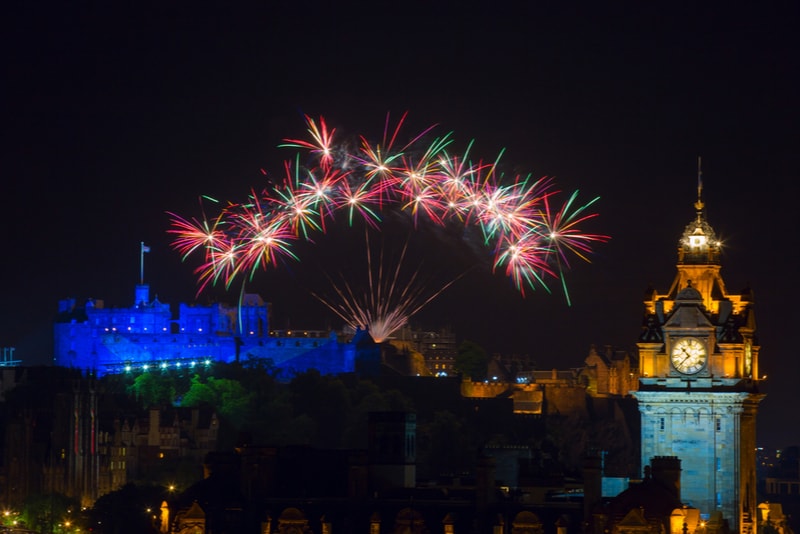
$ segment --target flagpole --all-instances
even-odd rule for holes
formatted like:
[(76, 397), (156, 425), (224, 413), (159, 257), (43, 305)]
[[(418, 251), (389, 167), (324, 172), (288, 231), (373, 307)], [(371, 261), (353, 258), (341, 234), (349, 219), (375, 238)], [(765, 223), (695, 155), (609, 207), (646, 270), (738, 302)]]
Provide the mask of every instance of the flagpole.
[(143, 285), (144, 271), (144, 254), (148, 248), (145, 246), (144, 242), (140, 242), (140, 285)]

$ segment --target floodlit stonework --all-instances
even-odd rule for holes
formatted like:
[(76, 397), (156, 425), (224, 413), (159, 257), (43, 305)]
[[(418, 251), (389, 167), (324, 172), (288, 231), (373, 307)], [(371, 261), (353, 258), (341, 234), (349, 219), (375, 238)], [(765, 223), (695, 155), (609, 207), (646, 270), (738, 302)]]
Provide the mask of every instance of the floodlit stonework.
[(737, 294), (727, 290), (720, 274), (720, 244), (705, 217), (699, 186), (695, 219), (687, 226), (679, 243), (677, 273), (668, 292), (663, 294), (649, 289), (644, 305), (646, 310), (643, 330), (638, 343), (640, 387), (634, 394), (638, 401), (641, 415), (641, 462), (646, 466), (653, 457), (678, 457), (681, 461), (680, 495), (684, 504), (697, 509), (706, 520), (720, 513), (732, 532), (751, 532), (756, 518), (756, 414), (763, 395), (758, 392), (758, 363), (759, 347), (756, 335), (752, 293), (748, 288)]

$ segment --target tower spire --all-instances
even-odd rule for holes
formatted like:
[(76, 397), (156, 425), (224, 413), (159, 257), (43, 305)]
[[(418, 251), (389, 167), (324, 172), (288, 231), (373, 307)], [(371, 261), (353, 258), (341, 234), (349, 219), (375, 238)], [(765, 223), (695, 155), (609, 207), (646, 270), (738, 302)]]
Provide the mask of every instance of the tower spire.
[(702, 157), (698, 156), (697, 163), (698, 172), (697, 193), (697, 200), (694, 205), (697, 211), (698, 217), (700, 217), (704, 206), (702, 199), (702, 188), (703, 190), (702, 177), (701, 158)]

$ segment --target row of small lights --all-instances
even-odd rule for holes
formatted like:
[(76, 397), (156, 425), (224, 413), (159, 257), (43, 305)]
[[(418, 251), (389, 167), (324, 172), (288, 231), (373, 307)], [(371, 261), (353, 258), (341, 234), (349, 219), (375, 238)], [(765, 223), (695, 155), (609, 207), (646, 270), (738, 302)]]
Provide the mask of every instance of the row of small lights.
[[(160, 362), (162, 363), (152, 366), (146, 363), (138, 367), (143, 371), (147, 371), (151, 369), (151, 367), (163, 370), (170, 368), (170, 362)], [(193, 368), (199, 364), (206, 366), (211, 365), (212, 361), (211, 359), (206, 359), (201, 362), (191, 361), (185, 365), (190, 368)], [(132, 372), (137, 366), (128, 364), (124, 366), (125, 372)], [(184, 364), (180, 361), (176, 361), (171, 365), (175, 368), (181, 368)]]
[[(115, 327), (105, 327), (104, 331), (109, 332), (116, 332), (119, 330)], [(132, 331), (132, 327), (128, 326), (126, 330), (130, 333)], [(163, 327), (161, 332), (167, 332), (167, 327)], [(149, 329), (145, 326), (142, 330), (146, 332)], [(197, 332), (202, 332), (203, 328), (199, 328)], [(182, 331), (184, 330), (186, 329), (182, 329)]]
[[(105, 327), (105, 332), (116, 332), (119, 330), (115, 327)], [(203, 328), (201, 327), (197, 329), (197, 333), (203, 333)], [(166, 332), (168, 331), (167, 327), (163, 327), (161, 332)], [(128, 326), (126, 330), (131, 333), (132, 327)], [(255, 331), (249, 331), (249, 335), (255, 335)], [(146, 332), (148, 331), (148, 327), (144, 327), (142, 331)], [(180, 332), (184, 332), (187, 330), (183, 327)], [(287, 334), (291, 335), (291, 331)]]

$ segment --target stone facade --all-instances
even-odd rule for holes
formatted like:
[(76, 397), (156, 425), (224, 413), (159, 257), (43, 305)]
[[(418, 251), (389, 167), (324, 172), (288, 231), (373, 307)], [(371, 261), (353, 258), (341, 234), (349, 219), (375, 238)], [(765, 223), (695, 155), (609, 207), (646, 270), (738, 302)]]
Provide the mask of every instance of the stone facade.
[(587, 388), (592, 396), (604, 396), (627, 395), (638, 389), (639, 370), (638, 365), (638, 359), (625, 351), (619, 351), (607, 346), (602, 353), (592, 346), (589, 354), (585, 360), (586, 366), (583, 373), (587, 380)]
[(454, 365), (458, 349), (455, 333), (447, 328), (436, 330), (429, 330), (415, 329), (409, 326), (405, 326), (392, 336), (392, 341), (401, 346), (406, 346), (410, 349), (423, 355), (424, 364), (429, 374), (436, 376), (452, 376), (456, 374)]

